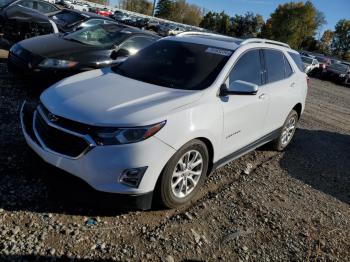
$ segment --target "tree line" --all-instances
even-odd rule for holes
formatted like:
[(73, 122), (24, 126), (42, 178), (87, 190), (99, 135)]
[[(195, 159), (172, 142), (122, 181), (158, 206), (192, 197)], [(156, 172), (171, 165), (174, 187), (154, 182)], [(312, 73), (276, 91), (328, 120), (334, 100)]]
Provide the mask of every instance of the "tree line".
[[(196, 5), (187, 3), (186, 0), (158, 0), (155, 9), (155, 16), (177, 22), (201, 27), (213, 32), (241, 38), (256, 37), (266, 38), (287, 43), (293, 48), (299, 50), (305, 50), (319, 52), (329, 56), (336, 56), (350, 61), (350, 20), (343, 19), (339, 20), (335, 27), (334, 31), (328, 30), (324, 31), (322, 37), (316, 38), (317, 34), (321, 31), (326, 22), (324, 14), (315, 8), (311, 1), (301, 2), (292, 2), (279, 5), (265, 22), (261, 15), (249, 12), (244, 15), (239, 15), (231, 16), (224, 12), (216, 12), (208, 11)], [(119, 7), (128, 10), (150, 15), (152, 15), (153, 9), (153, 0), (120, 0)]]

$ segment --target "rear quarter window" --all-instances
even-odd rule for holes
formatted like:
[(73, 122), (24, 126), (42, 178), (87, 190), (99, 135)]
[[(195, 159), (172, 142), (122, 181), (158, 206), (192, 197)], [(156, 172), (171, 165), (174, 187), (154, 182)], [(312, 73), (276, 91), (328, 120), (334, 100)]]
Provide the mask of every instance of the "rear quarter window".
[(288, 52), (288, 53), (291, 57), (301, 72), (304, 72), (304, 68), (303, 63), (302, 61), (299, 53)]

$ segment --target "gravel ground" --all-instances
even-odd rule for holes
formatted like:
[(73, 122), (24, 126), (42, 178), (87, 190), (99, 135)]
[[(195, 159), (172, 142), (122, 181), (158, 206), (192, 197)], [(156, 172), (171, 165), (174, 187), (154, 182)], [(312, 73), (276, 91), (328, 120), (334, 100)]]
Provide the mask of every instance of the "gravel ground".
[(295, 139), (286, 152), (277, 153), (265, 148), (261, 148), (229, 164), (213, 173), (208, 179), (196, 200), (190, 205), (177, 210), (130, 211), (117, 209), (117, 203), (109, 208), (101, 208), (101, 201), (96, 201), (81, 191), (71, 189), (76, 187), (72, 178), (46, 165), (29, 150), (21, 135), (18, 118), (19, 107), (24, 99), (34, 99), (39, 91), (31, 92), (37, 86), (7, 74), (6, 59), (2, 58), (0, 62), (0, 217), (0, 260), (41, 260), (56, 259), (137, 261), (141, 260), (158, 261), (282, 261), (350, 261), (350, 89), (312, 78), (305, 113), (301, 119)]

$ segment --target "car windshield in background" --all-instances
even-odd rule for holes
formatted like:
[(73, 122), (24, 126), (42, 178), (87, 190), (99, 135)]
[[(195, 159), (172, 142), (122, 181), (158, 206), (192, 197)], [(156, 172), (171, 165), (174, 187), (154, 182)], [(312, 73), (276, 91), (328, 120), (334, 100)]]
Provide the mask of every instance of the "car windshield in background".
[(317, 57), (315, 58), (319, 61), (317, 62), (326, 63), (328, 62), (328, 59), (324, 57)]
[(130, 78), (148, 83), (171, 88), (189, 90), (201, 90), (206, 88), (212, 84), (232, 54), (232, 50), (223, 49), (209, 46), (191, 43), (187, 43), (168, 40), (162, 40), (142, 50), (134, 56), (130, 57), (123, 63), (113, 68), (114, 72)]
[(11, 3), (12, 2), (14, 2), (14, 0), (0, 0), (0, 8), (3, 7), (4, 7)]
[(56, 14), (52, 17), (55, 22), (60, 22), (58, 23), (62, 24), (66, 26), (66, 25), (70, 25), (82, 20), (83, 18), (80, 14), (67, 11), (64, 10)]
[(301, 57), (302, 61), (307, 64), (312, 64), (313, 60), (312, 58), (305, 57)]
[(67, 40), (79, 42), (81, 43), (98, 47), (105, 47), (120, 43), (122, 41), (128, 36), (128, 33), (123, 31), (124, 27), (118, 25), (112, 24), (107, 24), (103, 25), (98, 25), (82, 29), (64, 36), (63, 38)]

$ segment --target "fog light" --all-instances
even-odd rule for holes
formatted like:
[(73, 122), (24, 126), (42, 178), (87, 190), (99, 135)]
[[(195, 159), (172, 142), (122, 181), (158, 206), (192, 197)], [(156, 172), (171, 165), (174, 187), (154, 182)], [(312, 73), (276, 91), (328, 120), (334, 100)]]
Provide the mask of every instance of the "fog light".
[(143, 167), (139, 168), (133, 168), (124, 170), (122, 174), (121, 174), (119, 178), (119, 182), (128, 186), (137, 188), (138, 187), (147, 168), (148, 167)]

